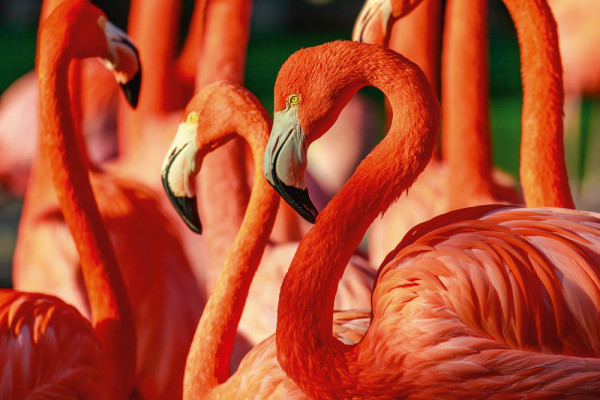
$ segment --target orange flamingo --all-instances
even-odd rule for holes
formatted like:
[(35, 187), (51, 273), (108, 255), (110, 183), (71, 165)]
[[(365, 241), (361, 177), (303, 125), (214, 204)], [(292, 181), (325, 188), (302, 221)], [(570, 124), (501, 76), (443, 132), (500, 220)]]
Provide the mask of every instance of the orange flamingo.
[(136, 341), (132, 312), (128, 302), (126, 290), (108, 234), (104, 226), (90, 185), (85, 158), (81, 154), (68, 94), (69, 64), (75, 58), (102, 57), (114, 72), (117, 80), (127, 85), (133, 106), (137, 101), (136, 87), (129, 91), (129, 81), (139, 69), (138, 53), (126, 36), (107, 20), (105, 15), (96, 7), (83, 2), (65, 2), (50, 15), (41, 29), (38, 42), (40, 87), (41, 94), (42, 144), (50, 156), (53, 181), (59, 195), (60, 205), (67, 223), (73, 234), (81, 260), (83, 275), (92, 313), (92, 324), (73, 308), (57, 298), (36, 293), (25, 293), (7, 290), (0, 291), (0, 325), (4, 338), (0, 350), (3, 360), (0, 398), (103, 398), (126, 399), (132, 393), (135, 376)]
[[(160, 209), (160, 203), (150, 189), (114, 171), (101, 171), (90, 165), (92, 182), (99, 207), (112, 240), (127, 288), (138, 336), (136, 387), (140, 395), (146, 398), (175, 398), (181, 395), (185, 360), (204, 301), (176, 233), (176, 229)], [(16, 289), (57, 295), (73, 305), (85, 316), (90, 316), (90, 308), (81, 276), (80, 262), (73, 239), (68, 230), (47, 176), (50, 156), (40, 151), (26, 198), (16, 246), (13, 273), (14, 285)], [(47, 259), (52, 259), (53, 263), (48, 266)]]
[(264, 173), (270, 183), (304, 215), (315, 216), (302, 182), (305, 160), (302, 155), (308, 144), (325, 133), (350, 97), (363, 85), (373, 85), (384, 92), (393, 106), (393, 118), (386, 138), (368, 155), (344, 187), (317, 218), (315, 227), (303, 238), (281, 288), (276, 336), (278, 359), (283, 370), (310, 396), (323, 399), (346, 398), (504, 398), (511, 396), (591, 398), (600, 391), (599, 307), (600, 303), (600, 214), (556, 208), (520, 208), (492, 205), (456, 210), (414, 227), (381, 266), (372, 299), (373, 311), (370, 325), (363, 339), (356, 345), (347, 346), (332, 337), (333, 296), (344, 266), (372, 221), (415, 181), (433, 153), (439, 124), (439, 108), (435, 95), (419, 68), (397, 53), (379, 46), (353, 42), (336, 42), (295, 52), (281, 68), (275, 86), (275, 118), (264, 161)]
[[(236, 373), (228, 380), (235, 335), (250, 288), (250, 284), (260, 264), (260, 272), (266, 263), (260, 261), (273, 226), (279, 199), (276, 193), (261, 176), (262, 158), (267, 142), (271, 123), (264, 108), (248, 90), (232, 82), (217, 82), (206, 86), (194, 96), (187, 107), (175, 138), (163, 165), (163, 182), (167, 193), (184, 220), (196, 230), (201, 230), (196, 203), (193, 180), (208, 153), (239, 134), (249, 144), (254, 160), (255, 179), (244, 219), (199, 322), (186, 366), (184, 389), (184, 398), (239, 398), (275, 396), (279, 398), (301, 394), (298, 388), (293, 385), (277, 365), (273, 337), (255, 347), (247, 356)], [(336, 322), (336, 333), (340, 339), (353, 342), (363, 336), (367, 313), (357, 311), (354, 315), (340, 314)], [(356, 276), (342, 280), (342, 286), (351, 289)], [(260, 286), (259, 290), (268, 290), (272, 298), (277, 289)], [(275, 305), (272, 300), (269, 313), (275, 314)], [(363, 317), (352, 325), (355, 316)], [(279, 271), (267, 270), (270, 276)]]
[[(456, 0), (447, 2), (442, 61), (442, 132), (444, 164), (436, 171), (444, 184), (443, 192), (424, 200), (442, 184), (429, 188), (415, 187), (418, 204), (435, 204), (428, 209), (421, 207), (412, 214), (428, 219), (440, 212), (473, 205), (494, 202), (518, 203), (518, 197), (509, 186), (507, 180), (492, 171), (489, 144), (489, 124), (487, 98), (487, 64), (481, 54), (487, 54), (486, 25), (486, 3), (477, 1)], [(527, 206), (546, 206), (573, 207), (565, 167), (555, 160), (564, 159), (563, 132), (561, 113), (563, 98), (555, 23), (546, 4), (538, 1), (520, 4), (510, 1), (505, 1), (518, 31), (521, 52), (524, 93), (521, 158), (521, 180)], [(404, 222), (402, 211), (412, 200), (410, 195), (407, 200), (402, 199), (387, 212), (384, 220), (374, 227), (373, 248), (376, 261), (381, 261), (393, 245), (391, 238), (396, 234), (403, 235), (410, 227), (414, 219)], [(427, 170), (422, 179), (425, 184), (435, 183), (434, 174)], [(552, 139), (552, 155), (536, 150), (548, 146)]]

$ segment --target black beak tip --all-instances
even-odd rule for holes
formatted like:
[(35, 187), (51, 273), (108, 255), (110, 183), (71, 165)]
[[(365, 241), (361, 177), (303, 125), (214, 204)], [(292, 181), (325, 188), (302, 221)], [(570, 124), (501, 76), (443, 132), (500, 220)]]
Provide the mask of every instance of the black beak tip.
[(200, 234), (202, 233), (202, 225), (199, 216), (196, 197), (180, 197), (173, 195), (169, 187), (165, 176), (163, 174), (162, 180), (166, 193), (171, 203), (186, 225), (194, 232)]
[(135, 109), (137, 107), (139, 99), (139, 95), (141, 84), (141, 69), (140, 67), (135, 75), (130, 81), (125, 84), (121, 84), (121, 86), (129, 104)]
[(301, 189), (291, 186), (286, 185), (280, 181), (274, 171), (273, 172), (274, 184), (271, 184), (274, 188), (291, 207), (302, 217), (307, 221), (314, 224), (318, 215), (318, 211), (310, 199), (307, 189)]
[(170, 198), (177, 211), (183, 220), (190, 229), (194, 232), (198, 234), (202, 234), (202, 227), (199, 216), (197, 206), (197, 202), (196, 197), (176, 197), (174, 196)]

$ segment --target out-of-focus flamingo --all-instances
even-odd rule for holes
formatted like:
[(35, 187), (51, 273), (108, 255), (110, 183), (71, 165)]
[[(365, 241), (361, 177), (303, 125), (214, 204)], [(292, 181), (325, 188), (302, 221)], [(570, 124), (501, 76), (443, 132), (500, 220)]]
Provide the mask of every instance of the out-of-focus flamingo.
[[(101, 171), (90, 165), (94, 193), (117, 254), (133, 311), (138, 337), (136, 387), (139, 394), (145, 398), (175, 398), (181, 394), (185, 360), (204, 301), (173, 225), (160, 208), (160, 203), (153, 192), (141, 184), (113, 171)], [(15, 252), (13, 275), (14, 285), (16, 289), (57, 295), (73, 305), (85, 316), (91, 316), (85, 289), (81, 276), (80, 261), (72, 238), (68, 230), (47, 176), (50, 156), (40, 151), (26, 197)], [(48, 258), (54, 260), (50, 266), (47, 262)]]
[[(217, 82), (206, 86), (191, 101), (187, 107), (181, 124), (163, 165), (163, 182), (167, 193), (184, 220), (196, 231), (201, 231), (193, 182), (207, 154), (238, 135), (247, 141), (253, 156), (255, 178), (246, 213), (239, 232), (223, 266), (217, 282), (201, 317), (187, 361), (184, 388), (184, 398), (247, 398), (251, 396), (263, 398), (268, 394), (280, 398), (301, 394), (277, 366), (273, 337), (262, 343), (249, 353), (234, 376), (228, 380), (235, 335), (254, 275), (265, 266), (261, 259), (267, 245), (278, 207), (278, 197), (262, 176), (262, 160), (271, 124), (266, 112), (257, 99), (245, 88), (232, 82)], [(362, 336), (366, 313), (356, 312), (363, 320), (347, 333), (342, 333), (345, 323), (341, 315), (337, 325), (338, 337), (354, 342)], [(269, 310), (259, 310), (252, 318), (260, 317), (260, 312), (274, 314), (277, 288), (273, 287), (271, 278), (268, 286), (259, 286), (259, 290), (266, 291), (272, 299)], [(351, 288), (356, 277), (343, 279), (342, 286)], [(278, 274), (278, 270), (268, 270), (267, 275)]]
[(420, 69), (399, 54), (379, 46), (353, 42), (336, 42), (295, 52), (281, 68), (275, 86), (275, 120), (265, 154), (264, 173), (271, 184), (303, 215), (315, 216), (302, 181), (306, 161), (302, 155), (308, 144), (325, 133), (351, 96), (363, 85), (375, 85), (387, 95), (393, 107), (393, 118), (386, 138), (370, 153), (344, 187), (316, 219), (316, 226), (303, 238), (281, 288), (276, 336), (279, 365), (308, 395), (319, 399), (428, 397), (453, 399), (512, 396), (590, 398), (600, 391), (600, 325), (598, 321), (600, 301), (600, 214), (556, 208), (521, 208), (493, 205), (473, 207), (446, 213), (412, 229), (382, 265), (373, 294), (371, 323), (362, 341), (349, 347), (332, 337), (333, 297), (345, 264), (373, 220), (412, 184), (432, 156), (439, 125), (439, 108), (435, 95)]
[[(424, 184), (436, 186), (422, 187), (418, 179), (415, 188), (416, 202), (409, 196), (391, 207), (381, 221), (374, 225), (370, 246), (373, 263), (380, 262), (394, 245), (391, 238), (406, 233), (415, 222), (414, 215), (428, 219), (442, 212), (462, 207), (493, 202), (517, 202), (518, 198), (505, 179), (492, 172), (490, 159), (487, 75), (487, 63), (482, 55), (487, 54), (486, 3), (477, 1), (455, 0), (447, 2), (442, 60), (442, 141), (444, 163), (434, 173), (428, 170), (420, 177)], [(563, 156), (561, 108), (563, 99), (560, 78), (560, 63), (554, 22), (547, 6), (541, 2), (520, 5), (505, 2), (512, 16), (519, 35), (524, 89), (521, 179), (527, 205), (573, 207), (565, 170), (556, 160)], [(555, 135), (557, 139), (550, 155), (537, 151), (546, 145)], [(419, 210), (411, 213), (406, 222), (403, 211), (410, 206)], [(377, 28), (363, 17), (357, 20), (368, 24), (367, 31)], [(367, 13), (370, 2), (366, 2), (362, 14)]]
[[(113, 26), (99, 9), (89, 3), (73, 1), (57, 7), (42, 26), (38, 41), (38, 53), (41, 99), (42, 145), (50, 155), (52, 179), (59, 195), (60, 206), (77, 245), (92, 316), (92, 324), (71, 306), (54, 297), (36, 293), (25, 293), (7, 290), (0, 291), (0, 329), (4, 336), (0, 349), (3, 361), (0, 398), (73, 398), (126, 399), (132, 393), (135, 377), (136, 343), (135, 328), (124, 282), (107, 231), (103, 224), (88, 178), (86, 159), (82, 157), (68, 92), (70, 61), (75, 58), (102, 57), (111, 68), (120, 82), (126, 85), (139, 69), (136, 51), (125, 35)], [(137, 103), (137, 94), (132, 92), (131, 102)], [(45, 262), (53, 263), (50, 256)]]

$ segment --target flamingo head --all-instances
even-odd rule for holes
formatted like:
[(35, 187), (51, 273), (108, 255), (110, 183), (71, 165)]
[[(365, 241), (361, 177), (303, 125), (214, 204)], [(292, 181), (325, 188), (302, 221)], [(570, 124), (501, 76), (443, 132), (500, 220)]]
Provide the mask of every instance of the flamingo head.
[(387, 45), (393, 24), (397, 19), (402, 17), (414, 9), (423, 0), (366, 0), (358, 16), (353, 29), (352, 40), (375, 44), (380, 44)]
[(163, 162), (161, 174), (163, 186), (170, 201), (182, 219), (191, 230), (200, 234), (202, 230), (198, 210), (194, 179), (200, 169), (201, 160), (196, 139), (199, 123), (199, 113), (188, 105), (173, 141)]
[(274, 90), (275, 110), (272, 129), (263, 160), (263, 171), (267, 180), (296, 211), (309, 222), (315, 223), (318, 212), (309, 197), (304, 175), (307, 163), (307, 150), (309, 145), (325, 133), (334, 123), (342, 109), (359, 89), (366, 84), (354, 61), (354, 52), (369, 52), (368, 44), (338, 41), (298, 51), (288, 58), (279, 71)]
[[(141, 66), (138, 51), (126, 34), (108, 20), (106, 16), (98, 7), (86, 2), (64, 2), (56, 8), (52, 14), (45, 20), (42, 30), (49, 31), (40, 35), (41, 41), (40, 47), (45, 46), (56, 48), (63, 46), (69, 50), (64, 53), (65, 59), (78, 58), (99, 57), (106, 67), (114, 73), (116, 79), (120, 84), (130, 105), (135, 108), (138, 102), (141, 83)], [(67, 43), (56, 43), (57, 37), (67, 37)], [(56, 32), (66, 31), (67, 35), (56, 35)]]

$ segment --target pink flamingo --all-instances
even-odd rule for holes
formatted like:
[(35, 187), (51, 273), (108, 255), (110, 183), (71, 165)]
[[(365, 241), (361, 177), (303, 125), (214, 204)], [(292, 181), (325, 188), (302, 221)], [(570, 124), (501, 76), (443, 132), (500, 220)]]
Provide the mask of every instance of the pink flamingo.
[(138, 53), (126, 36), (107, 20), (105, 15), (96, 7), (84, 2), (65, 2), (50, 15), (41, 29), (38, 42), (40, 87), (41, 92), (42, 144), (50, 155), (52, 176), (66, 221), (73, 234), (81, 259), (83, 275), (92, 313), (91, 323), (72, 307), (57, 298), (37, 293), (28, 293), (6, 290), (0, 291), (0, 326), (4, 339), (0, 347), (3, 361), (0, 398), (103, 398), (126, 399), (132, 393), (135, 379), (136, 341), (133, 319), (124, 284), (110, 240), (99, 213), (88, 177), (86, 161), (82, 156), (68, 95), (69, 65), (74, 58), (102, 57), (114, 72), (117, 80), (128, 86), (129, 99), (135, 106), (137, 94), (129, 89), (129, 81), (139, 69)]
[(275, 118), (264, 161), (264, 173), (270, 183), (304, 215), (315, 217), (302, 183), (306, 159), (301, 156), (308, 144), (325, 133), (351, 96), (363, 85), (373, 85), (384, 92), (393, 106), (393, 118), (386, 138), (368, 155), (345, 186), (316, 219), (316, 226), (303, 238), (281, 288), (276, 336), (279, 365), (308, 396), (324, 399), (345, 398), (505, 398), (513, 396), (591, 398), (600, 391), (600, 359), (598, 312), (600, 304), (600, 214), (556, 208), (523, 208), (493, 205), (462, 209), (439, 216), (412, 229), (381, 266), (372, 298), (373, 310), (369, 328), (360, 343), (348, 346), (332, 337), (333, 297), (345, 264), (372, 221), (412, 184), (432, 156), (439, 125), (439, 108), (435, 95), (420, 69), (400, 55), (380, 46), (351, 42), (335, 42), (295, 52), (281, 68), (275, 86)]
[[(257, 99), (245, 88), (232, 82), (217, 82), (206, 86), (194, 96), (187, 107), (175, 138), (164, 162), (162, 176), (166, 192), (185, 221), (197, 231), (202, 230), (197, 212), (193, 177), (201, 170), (207, 154), (238, 135), (246, 140), (253, 154), (255, 178), (247, 209), (241, 227), (227, 256), (216, 284), (199, 322), (187, 361), (184, 388), (184, 398), (253, 398), (301, 396), (301, 392), (285, 375), (276, 362), (274, 336), (256, 346), (245, 358), (236, 373), (229, 379), (229, 373), (235, 335), (254, 275), (266, 266), (260, 260), (267, 245), (278, 207), (279, 198), (261, 175), (262, 160), (271, 124), (266, 112)], [(337, 315), (335, 332), (337, 337), (353, 344), (363, 335), (367, 314), (358, 312)], [(266, 291), (272, 299), (278, 288), (272, 288), (272, 276), (280, 271), (268, 269), (269, 285), (259, 285), (258, 290)], [(352, 291), (357, 276), (347, 276), (342, 281), (342, 287)], [(270, 310), (259, 310), (250, 317), (260, 319), (260, 313), (275, 313), (275, 303), (271, 300)]]
[[(90, 165), (90, 175), (98, 204), (113, 243), (126, 285), (133, 313), (138, 338), (136, 384), (139, 394), (145, 398), (173, 398), (181, 395), (185, 360), (204, 301), (173, 225), (161, 210), (159, 201), (150, 189), (112, 170), (102, 170)], [(80, 260), (76, 248), (57, 203), (56, 195), (49, 184), (47, 173), (51, 157), (44, 152), (40, 152), (25, 201), (15, 252), (13, 275), (14, 286), (18, 289), (56, 295), (75, 306), (84, 315), (90, 317), (90, 308), (81, 276)], [(48, 266), (47, 259), (52, 259), (53, 263)]]

